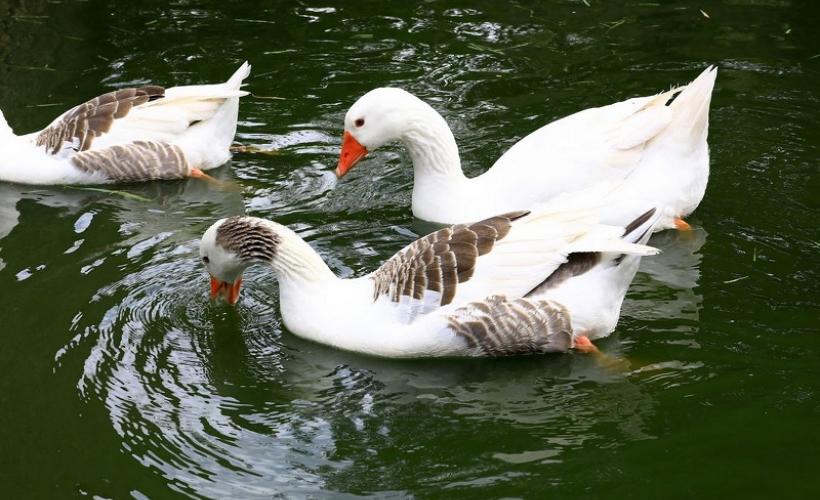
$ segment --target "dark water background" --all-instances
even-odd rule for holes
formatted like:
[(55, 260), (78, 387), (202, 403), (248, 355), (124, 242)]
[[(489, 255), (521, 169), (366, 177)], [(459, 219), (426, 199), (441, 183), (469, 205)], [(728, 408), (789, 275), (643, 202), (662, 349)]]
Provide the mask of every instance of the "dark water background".
[[(279, 150), (277, 155), (240, 154), (214, 175), (238, 183), (239, 191), (221, 191), (200, 181), (154, 183), (121, 188), (150, 201), (70, 188), (0, 185), (0, 497), (53, 498), (87, 495), (112, 498), (325, 496), (336, 493), (377, 496), (619, 498), (811, 498), (820, 492), (820, 338), (818, 120), (820, 109), (820, 3), (783, 0), (704, 0), (698, 3), (629, 1), (469, 2), (60, 2), (0, 0), (0, 106), (17, 133), (39, 129), (64, 109), (110, 89), (145, 83), (190, 84), (223, 80), (246, 58), (253, 64), (249, 98), (242, 102), (237, 142)], [(196, 246), (201, 232), (218, 217), (245, 212), (289, 224), (309, 240), (342, 276), (368, 272), (426, 228), (410, 217), (410, 159), (397, 147), (381, 149), (338, 185), (333, 175), (345, 111), (359, 95), (378, 85), (402, 86), (432, 103), (453, 126), (468, 174), (478, 174), (515, 141), (546, 122), (583, 108), (653, 93), (693, 79), (708, 63), (720, 66), (711, 112), (712, 175), (705, 200), (692, 218), (692, 234), (662, 233), (651, 240), (666, 253), (646, 260), (626, 300), (619, 328), (600, 348), (630, 361), (630, 369), (619, 373), (578, 355), (497, 360), (396, 362), (349, 354), (300, 340), (281, 328), (274, 280), (262, 268), (250, 271), (239, 308), (210, 304)]]

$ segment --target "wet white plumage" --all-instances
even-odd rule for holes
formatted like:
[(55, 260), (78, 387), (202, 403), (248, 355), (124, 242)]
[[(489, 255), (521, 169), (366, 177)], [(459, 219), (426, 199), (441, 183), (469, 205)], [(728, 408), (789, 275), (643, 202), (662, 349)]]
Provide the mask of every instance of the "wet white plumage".
[[(135, 106), (124, 116), (115, 119), (108, 131), (94, 138), (88, 151), (106, 153), (113, 146), (130, 147), (133, 143), (147, 142), (176, 147), (184, 157), (185, 167), (206, 170), (223, 165), (230, 157), (229, 149), (235, 135), (239, 98), (248, 94), (240, 89), (243, 81), (250, 73), (250, 66), (246, 61), (224, 84), (182, 86), (165, 89), (164, 97)], [(56, 153), (36, 144), (41, 131), (20, 136), (14, 134), (0, 112), (0, 146), (3, 150), (0, 160), (0, 180), (28, 184), (96, 184), (120, 181), (104, 169), (98, 171), (81, 169), (71, 160), (86, 151), (77, 151), (77, 140), (68, 140)], [(151, 165), (152, 158), (147, 158), (142, 163), (161, 175), (162, 165)], [(55, 119), (45, 130), (58, 125), (71, 110)], [(157, 177), (147, 177), (128, 180), (150, 180)]]
[[(602, 181), (626, 181), (625, 196), (636, 195), (658, 207), (663, 217), (655, 230), (673, 227), (675, 218), (690, 214), (703, 198), (709, 174), (709, 157), (707, 141), (709, 107), (717, 70), (710, 66), (690, 84), (652, 96), (635, 98), (602, 107), (587, 109), (548, 124), (520, 140), (503, 155), (483, 174), (473, 178), (466, 178), (462, 172), (456, 141), (445, 120), (429, 105), (399, 88), (378, 88), (364, 95), (351, 107), (345, 118), (345, 129), (369, 152), (391, 141), (401, 141), (407, 149), (414, 164), (413, 214), (421, 219), (443, 223), (458, 223), (477, 220), (499, 213), (529, 208), (536, 203), (547, 201), (558, 195), (584, 189)], [(607, 223), (626, 224), (628, 220), (604, 219)]]
[[(443, 291), (425, 282), (426, 290), (395, 294), (388, 291), (403, 290), (412, 276), (386, 271), (387, 265), (369, 275), (352, 279), (340, 279), (333, 274), (318, 254), (293, 231), (273, 222), (250, 217), (224, 219), (211, 226), (202, 237), (200, 252), (211, 275), (221, 281), (234, 282), (250, 264), (270, 265), (278, 279), (280, 309), (286, 327), (298, 336), (343, 349), (387, 357), (469, 356), (527, 352), (529, 338), (545, 332), (555, 334), (556, 325), (545, 324), (545, 318), (573, 325), (566, 333), (570, 348), (572, 335), (605, 336), (614, 329), (624, 295), (641, 256), (658, 252), (641, 244), (660, 217), (646, 215), (626, 237), (623, 228), (598, 224), (588, 210), (563, 210), (547, 209), (520, 216), (515, 215), (495, 225), (504, 233), (485, 254), (459, 260), (474, 266), (471, 276), (455, 285), (451, 298), (443, 300)], [(441, 267), (448, 253), (458, 253), (464, 242), (475, 241), (461, 236), (467, 229), (446, 228), (425, 238), (438, 237), (438, 243), (413, 242), (394, 257)], [(600, 260), (578, 277), (571, 276), (541, 290), (539, 286), (567, 261), (569, 255), (581, 252), (601, 253)], [(627, 265), (617, 265), (616, 259), (624, 254), (635, 257)], [(533, 321), (531, 312), (537, 309), (543, 317)], [(432, 247), (441, 260), (429, 259)], [(380, 288), (385, 282), (396, 286)], [(486, 320), (482, 327), (475, 318)], [(469, 340), (474, 333), (478, 343)]]

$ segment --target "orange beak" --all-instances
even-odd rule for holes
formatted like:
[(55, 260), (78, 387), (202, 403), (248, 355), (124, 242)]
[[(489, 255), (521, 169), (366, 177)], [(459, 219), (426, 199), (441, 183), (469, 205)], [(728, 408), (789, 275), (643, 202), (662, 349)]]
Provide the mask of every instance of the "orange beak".
[(339, 162), (335, 172), (338, 178), (342, 177), (357, 163), (368, 153), (367, 149), (361, 145), (348, 131), (344, 131), (343, 139)]
[(211, 276), (211, 288), (210, 297), (213, 299), (221, 295), (222, 295), (229, 304), (234, 305), (238, 301), (239, 297), (242, 280), (241, 276), (232, 284), (227, 282), (221, 281)]

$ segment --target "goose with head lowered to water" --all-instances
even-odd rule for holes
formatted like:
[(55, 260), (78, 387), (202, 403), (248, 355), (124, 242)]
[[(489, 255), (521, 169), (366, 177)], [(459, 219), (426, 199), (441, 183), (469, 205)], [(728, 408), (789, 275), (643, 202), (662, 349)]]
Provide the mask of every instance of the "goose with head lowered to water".
[(0, 181), (43, 185), (66, 184), (101, 184), (208, 176), (202, 172), (217, 167), (230, 160), (230, 149), (236, 130), (239, 99), (248, 93), (239, 89), (250, 72), (250, 66), (246, 61), (225, 83), (165, 88), (153, 85), (122, 89), (104, 94), (66, 111), (41, 131), (17, 137), (0, 112)]
[[(446, 224), (470, 222), (504, 212), (529, 209), (537, 203), (546, 202), (559, 195), (585, 189), (602, 181), (623, 182), (630, 188), (623, 191), (631, 197), (636, 194), (658, 208), (661, 219), (655, 230), (689, 227), (682, 218), (693, 212), (704, 196), (709, 173), (708, 121), (711, 96), (717, 72), (716, 68), (709, 67), (689, 84), (652, 96), (635, 98), (602, 107), (586, 109), (546, 125), (517, 142), (483, 174), (469, 179), (463, 172), (455, 139), (444, 118), (424, 101), (399, 88), (377, 88), (365, 94), (352, 105), (345, 116), (343, 141), (336, 175), (342, 177), (368, 153), (388, 143), (401, 142), (408, 151), (414, 170), (412, 212), (419, 219)], [(601, 212), (601, 221), (625, 226), (629, 219), (607, 219), (608, 212)]]
[(230, 304), (238, 301), (243, 271), (257, 263), (270, 267), (278, 280), (280, 309), (285, 326), (295, 335), (341, 349), (386, 357), (494, 356), (595, 349), (590, 341), (610, 334), (617, 324), (622, 301), (642, 256), (655, 254), (658, 250), (644, 245), (658, 219), (655, 208), (638, 215), (626, 228), (598, 224), (588, 210), (541, 210), (512, 212), (473, 223), (447, 227), (414, 241), (369, 275), (351, 279), (338, 279), (312, 247), (289, 228), (271, 221), (245, 216), (226, 218), (215, 223), (203, 234), (199, 254), (211, 277), (211, 297), (223, 296)]

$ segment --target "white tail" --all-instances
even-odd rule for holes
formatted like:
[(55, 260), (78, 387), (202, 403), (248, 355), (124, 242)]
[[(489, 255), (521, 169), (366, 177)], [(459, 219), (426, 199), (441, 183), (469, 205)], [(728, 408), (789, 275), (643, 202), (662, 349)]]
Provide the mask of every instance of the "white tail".
[(230, 157), (229, 148), (236, 132), (239, 98), (249, 93), (240, 89), (243, 80), (249, 76), (251, 67), (245, 61), (225, 83), (174, 87), (166, 90), (164, 98), (153, 101), (134, 109), (122, 122), (127, 121), (135, 127), (163, 132), (169, 135), (168, 140), (183, 148), (190, 164), (204, 170), (216, 167), (226, 162)]
[(673, 116), (670, 128), (677, 129), (685, 132), (693, 143), (699, 143), (705, 141), (708, 133), (708, 121), (711, 97), (717, 74), (717, 67), (709, 65), (697, 78), (684, 88), (671, 104)]
[(242, 83), (250, 74), (251, 66), (246, 60), (235, 72), (228, 80), (225, 84), (225, 86), (232, 89), (237, 90), (241, 87)]
[(167, 88), (165, 92), (165, 98), (150, 102), (142, 106), (144, 108), (150, 106), (161, 106), (173, 100), (184, 99), (224, 99), (242, 97), (248, 95), (248, 92), (240, 90), (243, 80), (249, 76), (251, 67), (248, 62), (244, 62), (226, 82), (217, 84), (195, 85)]

